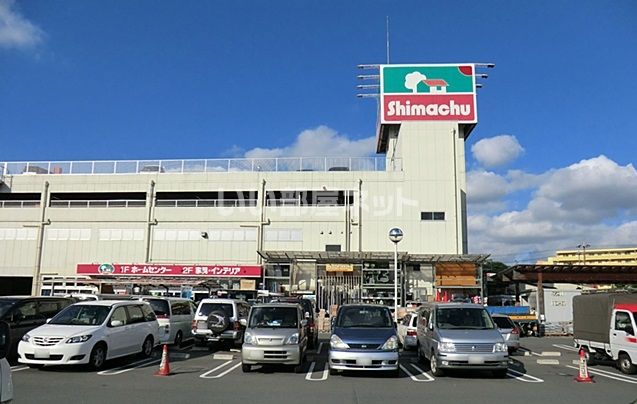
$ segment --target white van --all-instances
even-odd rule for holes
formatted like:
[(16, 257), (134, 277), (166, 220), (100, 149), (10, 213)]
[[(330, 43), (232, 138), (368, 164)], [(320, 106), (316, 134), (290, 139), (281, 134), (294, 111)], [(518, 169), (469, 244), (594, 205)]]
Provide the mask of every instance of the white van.
[(10, 345), (10, 332), (8, 323), (0, 320), (0, 403), (9, 403), (13, 398), (13, 388), (11, 370), (10, 366), (6, 358)]
[(23, 336), (18, 346), (18, 361), (36, 369), (46, 365), (62, 365), (87, 364), (93, 369), (101, 369), (107, 360), (137, 353), (144, 357), (149, 357), (159, 340), (159, 326), (154, 312), (148, 303), (134, 300), (124, 301), (112, 301), (102, 300), (74, 304), (61, 311), (46, 324), (32, 330)]
[(191, 331), (193, 319), (195, 318), (196, 306), (190, 299), (170, 297), (161, 297), (147, 296), (139, 299), (149, 303), (155, 312), (160, 328), (160, 343), (174, 344), (178, 347), (183, 341), (195, 338)]

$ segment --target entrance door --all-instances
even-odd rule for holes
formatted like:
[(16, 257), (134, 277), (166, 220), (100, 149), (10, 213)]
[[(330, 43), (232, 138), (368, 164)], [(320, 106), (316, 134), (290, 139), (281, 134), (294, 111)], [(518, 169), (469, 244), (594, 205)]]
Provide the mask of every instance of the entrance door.
[(361, 276), (352, 274), (350, 275), (328, 275), (319, 277), (317, 292), (317, 297), (318, 309), (323, 308), (327, 310), (333, 305), (340, 305), (348, 303), (359, 303), (361, 300)]

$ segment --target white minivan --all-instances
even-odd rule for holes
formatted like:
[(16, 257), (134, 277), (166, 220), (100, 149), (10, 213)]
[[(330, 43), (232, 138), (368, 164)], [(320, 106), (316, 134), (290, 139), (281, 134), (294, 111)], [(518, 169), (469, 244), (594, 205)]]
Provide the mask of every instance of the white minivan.
[(160, 343), (174, 344), (178, 347), (183, 341), (193, 339), (194, 337), (191, 331), (193, 321), (195, 317), (196, 307), (194, 303), (189, 299), (183, 298), (146, 296), (139, 299), (149, 303), (155, 312), (160, 328)]
[(32, 330), (24, 335), (18, 346), (18, 361), (36, 368), (48, 365), (88, 364), (92, 369), (99, 369), (103, 367), (106, 360), (136, 353), (148, 358), (159, 341), (159, 325), (154, 312), (148, 303), (134, 300), (124, 301), (111, 301), (103, 300), (77, 303), (67, 307), (54, 317), (46, 324)]

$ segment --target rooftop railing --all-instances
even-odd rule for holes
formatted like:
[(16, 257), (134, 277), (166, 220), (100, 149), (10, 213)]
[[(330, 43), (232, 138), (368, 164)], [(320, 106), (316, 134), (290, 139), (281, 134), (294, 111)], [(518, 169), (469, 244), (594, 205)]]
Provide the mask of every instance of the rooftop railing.
[(387, 161), (385, 157), (297, 157), (295, 158), (248, 158), (181, 160), (82, 161), (20, 162), (0, 162), (0, 177), (9, 175), (66, 174), (84, 175), (113, 174), (198, 173), (213, 172), (303, 172), (310, 171), (322, 172), (329, 171), (402, 171), (402, 159)]

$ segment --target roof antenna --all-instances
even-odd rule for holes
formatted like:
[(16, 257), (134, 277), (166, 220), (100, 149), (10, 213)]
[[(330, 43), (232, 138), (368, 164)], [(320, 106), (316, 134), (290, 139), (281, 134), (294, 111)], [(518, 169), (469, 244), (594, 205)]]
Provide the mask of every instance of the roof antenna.
[(391, 63), (390, 62), (390, 41), (389, 22), (389, 16), (386, 16), (386, 52), (387, 64)]

